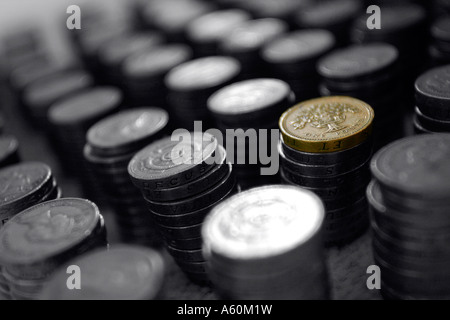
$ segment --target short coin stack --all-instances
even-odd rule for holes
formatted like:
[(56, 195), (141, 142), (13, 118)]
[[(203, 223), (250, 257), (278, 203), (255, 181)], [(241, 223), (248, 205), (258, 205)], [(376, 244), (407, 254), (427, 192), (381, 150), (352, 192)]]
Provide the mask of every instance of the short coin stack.
[(428, 71), (418, 78), (415, 85), (416, 95), (416, 103), (414, 125), (416, 133), (450, 132), (450, 93), (448, 84), (450, 80), (450, 66), (443, 66)]
[(265, 45), (261, 52), (261, 56), (266, 66), (268, 72), (272, 77), (286, 81), (291, 87), (295, 94), (298, 101), (314, 98), (318, 96), (318, 87), (320, 78), (315, 67), (318, 60), (324, 55), (332, 50), (335, 45), (335, 40), (333, 35), (329, 31), (317, 29), (307, 29), (286, 34), (281, 36)]
[(131, 161), (128, 168), (131, 178), (135, 184), (142, 192), (150, 212), (167, 244), (167, 249), (177, 263), (191, 280), (200, 283), (206, 282), (207, 278), (204, 267), (205, 262), (202, 252), (201, 228), (205, 217), (216, 204), (222, 201), (236, 190), (235, 179), (231, 164), (226, 163), (226, 152), (217, 142), (216, 138), (206, 133), (196, 132), (183, 135), (181, 141), (165, 138), (150, 145), (138, 153)]
[(66, 165), (65, 169), (69, 173), (80, 179), (85, 193), (91, 197), (99, 197), (98, 184), (93, 177), (92, 171), (83, 157), (83, 152), (86, 141), (86, 133), (90, 127), (101, 119), (119, 110), (122, 104), (122, 93), (113, 87), (99, 87), (85, 91), (62, 100), (51, 107), (48, 114), (49, 120), (53, 127), (54, 138), (58, 152), (62, 157), (62, 162)]
[(176, 126), (192, 130), (194, 129), (194, 121), (203, 121), (203, 128), (207, 129), (211, 121), (206, 104), (209, 96), (219, 89), (235, 81), (240, 74), (241, 70), (240, 63), (235, 59), (228, 57), (215, 56), (198, 59), (184, 63), (173, 69), (169, 72), (165, 79), (165, 84), (169, 91), (168, 97), (169, 111), (172, 120), (174, 120)]
[(427, 134), (399, 140), (385, 147), (374, 156), (371, 166), (374, 180), (369, 186), (367, 192), (372, 211), (373, 243), (375, 262), (381, 269), (381, 291), (385, 298), (392, 299), (450, 299), (450, 250), (448, 244), (450, 240), (450, 219), (448, 214), (450, 210), (450, 134)]
[(0, 168), (2, 168), (14, 164), (18, 163), (20, 161), (19, 150), (19, 142), (14, 136), (10, 135), (0, 135)]
[(450, 64), (450, 17), (446, 16), (448, 17), (443, 17), (434, 22), (431, 28), (432, 41), (429, 47), (429, 55), (431, 59), (431, 64), (437, 66)]
[(161, 241), (152, 219), (145, 207), (145, 203), (138, 191), (132, 183), (129, 177), (127, 168), (129, 162), (138, 151), (152, 142), (161, 138), (166, 132), (166, 128), (169, 120), (167, 112), (158, 108), (137, 108), (119, 112), (100, 121), (90, 128), (86, 137), (87, 143), (84, 150), (84, 157), (91, 166), (94, 173), (98, 178), (103, 191), (116, 214), (116, 219), (122, 239), (126, 242), (136, 243), (153, 246), (160, 245)]
[(405, 106), (401, 88), (399, 84), (398, 61), (398, 51), (393, 45), (379, 43), (375, 44), (356, 45), (334, 51), (320, 60), (317, 66), (318, 71), (322, 78), (320, 92), (322, 96), (345, 95), (366, 101), (375, 111), (377, 117), (374, 123), (374, 140), (375, 148), (378, 149), (391, 142), (403, 135), (403, 117)]
[(87, 200), (71, 198), (66, 198), (42, 203), (23, 211), (11, 219), (0, 231), (0, 263), (2, 267), (2, 279), (7, 281), (1, 287), (6, 287), (9, 297), (16, 300), (32, 300), (37, 299), (40, 292), (45, 286), (49, 277), (58, 267), (74, 257), (95, 248), (107, 246), (106, 233), (103, 219), (95, 204)]
[(368, 225), (368, 208), (365, 196), (365, 189), (370, 179), (369, 162), (372, 151), (371, 131), (374, 114), (372, 108), (362, 101), (348, 97), (326, 97), (303, 102), (286, 111), (280, 119), (281, 141), (279, 150), (281, 158), (281, 176), (283, 181), (287, 183), (301, 186), (319, 195), (323, 201), (327, 212), (325, 220), (325, 231), (326, 245), (341, 245), (347, 243), (363, 233)]
[(328, 278), (323, 246), (323, 231), (325, 215), (323, 204), (319, 198), (311, 192), (298, 187), (273, 185), (248, 190), (232, 197), (215, 207), (205, 222), (202, 232), (204, 240), (204, 252), (207, 259), (207, 269), (215, 288), (224, 299), (255, 300), (316, 300), (329, 298)]
[(22, 211), (41, 202), (57, 199), (61, 196), (61, 192), (57, 185), (55, 178), (53, 177), (51, 169), (45, 164), (37, 162), (24, 162), (19, 164), (8, 166), (0, 170), (0, 182), (3, 187), (0, 192), (0, 229), (11, 218)]
[[(81, 256), (63, 265), (50, 281), (40, 296), (40, 300), (152, 300), (160, 297), (165, 272), (163, 259), (159, 253), (150, 249), (132, 246), (119, 245), (107, 250), (98, 250)], [(82, 270), (81, 285), (81, 290), (67, 290), (67, 269), (68, 265), (76, 265)]]
[[(273, 142), (278, 140), (278, 132), (274, 137), (271, 129), (277, 129), (277, 120), (283, 111), (294, 103), (294, 95), (288, 84), (278, 79), (252, 79), (230, 85), (213, 94), (208, 101), (208, 107), (216, 123), (216, 128), (222, 131), (225, 138), (224, 145), (234, 147), (234, 155), (233, 162), (239, 185), (244, 190), (258, 185), (267, 184), (270, 179), (274, 179), (276, 175), (261, 175), (261, 168), (268, 163), (262, 164), (260, 154), (264, 146), (267, 154), (276, 150), (276, 146), (271, 147)], [(245, 133), (248, 129), (256, 131), (251, 133), (248, 140), (245, 139)], [(233, 130), (227, 133), (227, 129)]]

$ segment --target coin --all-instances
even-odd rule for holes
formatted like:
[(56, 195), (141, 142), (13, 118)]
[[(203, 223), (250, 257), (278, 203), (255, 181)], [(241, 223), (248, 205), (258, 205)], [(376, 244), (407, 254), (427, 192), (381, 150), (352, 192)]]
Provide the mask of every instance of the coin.
[(164, 261), (159, 253), (150, 249), (134, 246), (119, 245), (107, 251), (103, 250), (95, 251), (72, 261), (71, 263), (78, 266), (82, 270), (81, 285), (81, 290), (68, 290), (66, 284), (67, 278), (66, 269), (63, 268), (53, 276), (48, 285), (40, 297), (43, 300), (145, 300), (156, 299), (160, 293), (164, 279), (165, 267)]
[(171, 137), (165, 138), (154, 143), (145, 148), (136, 154), (130, 162), (128, 169), (131, 178), (137, 187), (150, 190), (165, 189), (178, 186), (187, 182), (195, 180), (208, 171), (213, 167), (212, 162), (217, 145), (217, 141), (212, 135), (191, 133), (192, 134), (183, 135), (181, 141), (172, 139)]
[(348, 97), (326, 97), (303, 102), (286, 111), (281, 117), (279, 123), (282, 136), (283, 142), (294, 149), (306, 152), (323, 153), (342, 151), (353, 147), (367, 140), (371, 133), (373, 119), (374, 113), (371, 107), (362, 101)]
[(173, 248), (175, 248), (187, 250), (193, 250), (197, 249), (202, 248), (203, 242), (202, 238), (201, 237), (197, 238), (187, 239), (173, 239), (169, 237), (166, 237), (165, 240), (167, 244)]
[(417, 106), (415, 109), (415, 113), (414, 124), (417, 128), (422, 130), (427, 133), (436, 132), (450, 132), (450, 121), (445, 121), (431, 118), (423, 114)]
[(54, 269), (55, 257), (62, 255), (69, 250), (73, 249), (82, 244), (89, 236), (99, 222), (100, 216), (98, 209), (95, 204), (87, 200), (66, 198), (47, 202), (37, 205), (22, 212), (11, 219), (0, 232), (0, 264), (8, 266), (8, 270), (13, 269), (23, 276), (20, 278), (33, 279), (41, 279)]
[(447, 85), (450, 80), (450, 66), (444, 66), (429, 70), (423, 74), (417, 79), (415, 84), (416, 96), (416, 103), (421, 112), (425, 115), (436, 120), (450, 121), (450, 95), (447, 90)]
[[(450, 192), (450, 167), (447, 160), (450, 155), (450, 134), (434, 134), (405, 138), (391, 144), (380, 151), (374, 157), (371, 164), (372, 173), (382, 186), (384, 190), (389, 190), (390, 193), (399, 193), (408, 197), (413, 198), (418, 196), (422, 199), (447, 199)], [(387, 192), (383, 191), (384, 197), (388, 196)], [(386, 202), (390, 199), (386, 197)]]
[(89, 129), (87, 133), (87, 142), (96, 154), (105, 156), (118, 153), (126, 153), (132, 150), (142, 148), (150, 142), (154, 135), (164, 129), (168, 122), (168, 113), (164, 110), (157, 108), (140, 108), (120, 112), (107, 118), (102, 120)]

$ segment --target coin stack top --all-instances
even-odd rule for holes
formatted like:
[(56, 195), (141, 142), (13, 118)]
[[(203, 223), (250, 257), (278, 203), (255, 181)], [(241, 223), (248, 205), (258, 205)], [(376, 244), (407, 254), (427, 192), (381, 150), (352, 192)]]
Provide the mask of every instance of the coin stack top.
[(315, 99), (306, 101), (299, 104), (286, 111), (281, 117), (279, 123), (283, 140), (284, 143), (297, 150), (306, 152), (323, 153), (342, 151), (353, 147), (367, 140), (371, 132), (374, 113), (371, 107), (362, 101), (349, 97), (342, 97), (334, 96)]

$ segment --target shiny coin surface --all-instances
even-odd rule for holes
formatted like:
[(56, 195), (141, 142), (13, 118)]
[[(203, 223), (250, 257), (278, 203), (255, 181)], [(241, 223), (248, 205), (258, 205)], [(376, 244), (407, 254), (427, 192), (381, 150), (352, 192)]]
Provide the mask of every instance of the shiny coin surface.
[(100, 216), (97, 206), (88, 200), (69, 198), (64, 198), (39, 204), (22, 212), (11, 219), (0, 232), (0, 260), (2, 265), (13, 266), (30, 264), (43, 261), (71, 249), (89, 237), (99, 222)]
[(371, 134), (374, 115), (373, 109), (367, 104), (359, 100), (348, 97), (334, 96), (336, 97), (327, 97), (310, 100), (300, 103), (285, 112), (281, 117), (279, 123), (283, 141), (287, 145), (299, 151), (318, 153), (327, 153), (346, 150), (351, 148), (367, 140)]
[(216, 57), (210, 57), (202, 58), (185, 63), (171, 70), (165, 80), (167, 87), (172, 90), (179, 91), (193, 91), (208, 88), (212, 88), (223, 83), (231, 80), (239, 74), (240, 70), (240, 65), (238, 61), (232, 58), (218, 56)]
[(218, 145), (217, 141), (212, 135), (200, 133), (194, 133), (183, 135), (181, 141), (177, 140), (173, 141), (171, 137), (165, 138), (154, 143), (140, 151), (130, 162), (128, 169), (130, 175), (134, 182), (138, 187), (151, 190), (175, 187), (198, 178), (212, 168), (214, 161), (214, 155)]
[(322, 202), (317, 196), (310, 192), (299, 188), (287, 186), (268, 186), (257, 188), (238, 194), (228, 199), (217, 206), (206, 219), (202, 232), (205, 244), (205, 252), (216, 252), (226, 257), (237, 259), (256, 259), (280, 255), (288, 252), (305, 243), (319, 231), (324, 220), (324, 208)]
[(450, 134), (434, 134), (405, 138), (389, 145), (377, 153), (372, 160), (371, 168), (374, 176), (385, 188), (405, 194), (405, 193), (411, 197), (418, 196), (429, 199), (447, 199), (450, 192), (450, 164), (448, 160), (450, 157)]
[(87, 141), (93, 149), (101, 154), (107, 153), (111, 149), (128, 150), (145, 146), (148, 139), (163, 129), (168, 124), (168, 113), (164, 110), (157, 108), (140, 108), (120, 112), (105, 119), (100, 121), (90, 129), (87, 134)]
[(157, 298), (162, 286), (164, 277), (165, 269), (164, 262), (160, 254), (155, 251), (143, 247), (119, 245), (114, 247), (109, 250), (99, 250), (80, 257), (70, 263), (79, 266), (82, 271), (81, 284), (81, 290), (68, 290), (66, 285), (67, 279), (66, 268), (62, 268), (49, 282), (41, 296), (42, 300), (149, 300)]

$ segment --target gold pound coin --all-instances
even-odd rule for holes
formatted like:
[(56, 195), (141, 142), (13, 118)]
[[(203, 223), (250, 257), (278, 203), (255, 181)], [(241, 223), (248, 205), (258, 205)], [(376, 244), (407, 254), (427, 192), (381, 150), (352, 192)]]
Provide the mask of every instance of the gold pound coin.
[(374, 112), (372, 108), (364, 102), (354, 98), (341, 96), (333, 96), (314, 99), (302, 102), (287, 110), (280, 118), (279, 124), (283, 141), (285, 144), (299, 151), (314, 153), (328, 153), (341, 151), (349, 149), (362, 143), (371, 135), (374, 116)]

